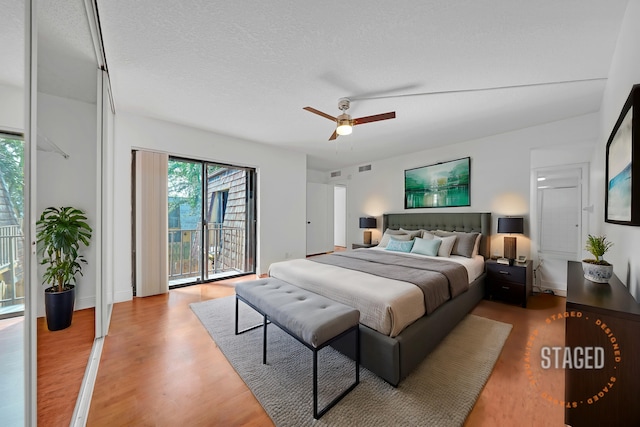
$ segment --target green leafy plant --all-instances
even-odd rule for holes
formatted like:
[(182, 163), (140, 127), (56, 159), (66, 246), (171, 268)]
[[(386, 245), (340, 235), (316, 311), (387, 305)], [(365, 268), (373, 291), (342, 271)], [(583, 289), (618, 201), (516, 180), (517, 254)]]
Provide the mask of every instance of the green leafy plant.
[(43, 257), (40, 265), (48, 265), (43, 277), (43, 284), (50, 284), (56, 293), (69, 289), (71, 284), (76, 284), (76, 274), (82, 275), (82, 264), (88, 263), (79, 251), (81, 245), (88, 246), (92, 235), (92, 228), (88, 225), (86, 216), (81, 210), (71, 207), (47, 207), (36, 224), (37, 228), (36, 238), (38, 243), (38, 251)]
[(601, 257), (613, 246), (612, 242), (607, 241), (606, 236), (598, 236), (588, 235), (587, 241), (585, 247), (585, 249), (593, 255), (596, 259), (584, 259), (583, 261), (588, 263), (602, 265), (611, 265)]

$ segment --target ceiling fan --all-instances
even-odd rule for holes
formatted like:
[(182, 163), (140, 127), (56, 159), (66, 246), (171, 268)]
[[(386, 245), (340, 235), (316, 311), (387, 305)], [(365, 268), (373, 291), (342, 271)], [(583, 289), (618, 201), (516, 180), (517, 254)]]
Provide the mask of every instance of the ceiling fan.
[(335, 140), (340, 135), (348, 135), (352, 133), (352, 127), (356, 125), (395, 118), (396, 117), (395, 112), (391, 112), (369, 116), (352, 119), (350, 115), (346, 113), (350, 106), (350, 100), (347, 98), (341, 98), (338, 103), (338, 108), (343, 112), (339, 116), (334, 117), (311, 107), (304, 107), (303, 109), (326, 118), (336, 123), (337, 127), (329, 139), (330, 140)]

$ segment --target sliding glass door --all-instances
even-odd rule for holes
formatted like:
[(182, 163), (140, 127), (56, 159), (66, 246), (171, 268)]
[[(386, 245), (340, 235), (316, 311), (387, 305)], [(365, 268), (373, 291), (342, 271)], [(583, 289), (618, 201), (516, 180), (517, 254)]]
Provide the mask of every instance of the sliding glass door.
[(169, 158), (168, 192), (169, 222), (168, 236), (169, 248), (169, 287), (181, 286), (255, 272), (255, 169), (177, 158)]
[(206, 184), (205, 188), (206, 204), (204, 211), (204, 221), (206, 257), (205, 279), (210, 280), (236, 274), (251, 273), (255, 272), (255, 219), (254, 180), (255, 170), (209, 163), (206, 166)]
[(202, 177), (203, 166), (201, 162), (170, 158), (168, 164), (168, 240), (169, 272), (169, 287), (195, 283), (201, 281), (202, 238), (201, 234), (202, 220), (202, 200), (203, 182)]

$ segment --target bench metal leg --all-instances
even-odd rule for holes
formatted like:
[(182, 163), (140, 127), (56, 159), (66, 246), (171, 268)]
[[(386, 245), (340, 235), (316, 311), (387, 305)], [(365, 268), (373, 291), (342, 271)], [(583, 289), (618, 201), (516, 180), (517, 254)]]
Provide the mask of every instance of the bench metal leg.
[(320, 418), (324, 413), (318, 415), (318, 378), (317, 380), (318, 370), (317, 366), (318, 362), (318, 351), (315, 349), (313, 349), (313, 413), (314, 419)]
[(263, 324), (261, 323), (247, 328), (240, 331), (238, 330), (239, 308), (239, 299), (236, 295), (235, 306), (235, 335), (238, 335), (263, 326)]
[[(360, 376), (360, 333), (359, 326), (356, 325), (328, 341), (318, 348), (312, 346), (281, 325), (277, 322), (275, 322), (281, 329), (313, 351), (313, 413), (314, 419), (318, 419), (322, 416), (350, 392), (359, 384)], [(318, 412), (318, 351), (337, 340), (347, 336), (354, 333), (355, 357), (355, 382), (327, 405)], [(267, 325), (273, 321), (268, 320), (268, 316), (260, 310), (240, 297), (236, 296), (235, 317), (235, 334), (237, 335), (263, 326), (263, 364), (266, 364), (267, 354)], [(263, 322), (238, 332), (238, 302), (240, 299), (263, 316)]]
[(267, 316), (263, 314), (263, 364), (266, 364), (267, 350)]
[(360, 358), (360, 335), (359, 326), (355, 325), (349, 332), (353, 332), (355, 336), (354, 341), (356, 358), (355, 363), (355, 382), (322, 409), (318, 412), (318, 353), (319, 349), (313, 348), (313, 413), (314, 419), (318, 419), (334, 406), (359, 384), (359, 374), (360, 370), (359, 366)]

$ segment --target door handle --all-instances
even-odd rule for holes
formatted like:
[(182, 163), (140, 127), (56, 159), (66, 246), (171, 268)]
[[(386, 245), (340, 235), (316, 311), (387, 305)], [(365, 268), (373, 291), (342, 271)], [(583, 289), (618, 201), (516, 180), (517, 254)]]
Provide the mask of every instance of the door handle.
[(311, 224), (311, 222), (309, 221), (307, 221), (307, 224)]

